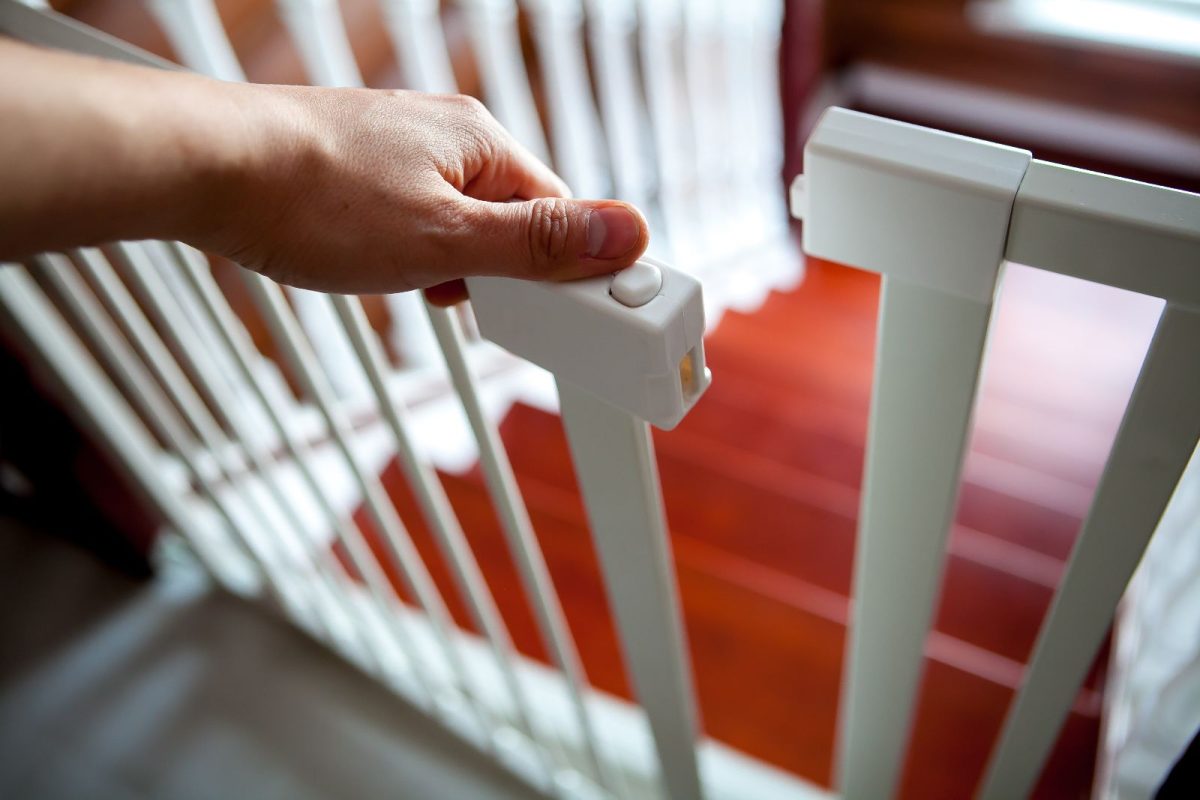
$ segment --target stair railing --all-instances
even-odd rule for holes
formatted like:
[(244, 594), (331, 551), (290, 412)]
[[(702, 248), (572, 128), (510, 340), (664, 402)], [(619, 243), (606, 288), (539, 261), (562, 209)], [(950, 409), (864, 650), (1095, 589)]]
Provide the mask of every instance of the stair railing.
[[(241, 275), (300, 386), (302, 401), (279, 402), (250, 338), (198, 254), (179, 243), (118, 243), (109, 248), (37, 256), (26, 269), (7, 264), (0, 272), (0, 316), (73, 417), (94, 438), (218, 583), (240, 594), (264, 597), (300, 626), (543, 790), (565, 797), (638, 796), (599, 741), (588, 689), (553, 586), (494, 424), (486, 417), (454, 315), (430, 308), (433, 327), (478, 443), (487, 482), (549, 650), (567, 686), (582, 746), (573, 754), (539, 716), (506, 630), (440, 482), (413, 440), (404, 407), (390, 391), (382, 348), (355, 297), (325, 297), (372, 392), (406, 477), (491, 656), (490, 668), (468, 653), (479, 640), (459, 631), (368, 455), (364, 453), (325, 368), (279, 286), (251, 272)], [(650, 722), (662, 782), (672, 798), (700, 797), (699, 732), (648, 421), (672, 428), (708, 386), (702, 343), (704, 320), (699, 282), (675, 270), (646, 262), (635, 269), (661, 279), (657, 293), (622, 302), (610, 293), (608, 277), (559, 288), (501, 279), (470, 279), (482, 332), (556, 373), (567, 431), (632, 681)], [(47, 12), (40, 14), (8, 1), (0, 7), (0, 31), (46, 45), (80, 49), (158, 66), (162, 63)], [(228, 46), (205, 0), (198, 0), (164, 13), (178, 31), (208, 29), (208, 45), (196, 48), (198, 62), (233, 69), (237, 61), (216, 57)], [(530, 316), (513, 316), (514, 309), (537, 305), (547, 323), (533, 340), (566, 346), (553, 353), (522, 346)], [(361, 497), (384, 554), (378, 557), (350, 512)], [(314, 28), (306, 14), (332, 10), (293, 2), (297, 30)], [(296, 412), (316, 409), (318, 442), (296, 421)], [(573, 338), (553, 326), (577, 327), (583, 318), (601, 327)], [(580, 354), (591, 351), (596, 369), (579, 372)], [(387, 576), (398, 573), (408, 600), (402, 600)], [(330, 484), (341, 481), (352, 489), (340, 498)], [(257, 431), (250, 420), (266, 420), (269, 435)]]

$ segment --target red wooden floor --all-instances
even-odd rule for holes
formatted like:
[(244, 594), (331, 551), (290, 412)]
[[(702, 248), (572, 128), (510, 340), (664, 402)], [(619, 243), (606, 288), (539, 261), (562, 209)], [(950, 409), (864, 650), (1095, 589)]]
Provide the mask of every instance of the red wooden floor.
[[(871, 373), (878, 280), (871, 275), (828, 264), (813, 264), (799, 290), (773, 296), (757, 314), (728, 314), (706, 344), (714, 382), (707, 396), (676, 431), (655, 436), (704, 728), (711, 736), (796, 774), (829, 784)], [(1081, 519), (1157, 312), (1152, 301), (1014, 267), (1001, 302), (936, 624), (927, 646), (926, 670), (902, 794), (910, 798), (966, 797), (977, 782)], [(589, 676), (601, 689), (630, 697), (558, 418), (519, 404), (504, 420), (502, 432)], [(477, 470), (443, 479), (520, 650), (546, 658)], [(1044, 797), (1085, 797), (1089, 788), (1097, 744), (1102, 657), (1077, 701), (1037, 793)], [(385, 477), (460, 624), (468, 626), (466, 613), (394, 465)]]

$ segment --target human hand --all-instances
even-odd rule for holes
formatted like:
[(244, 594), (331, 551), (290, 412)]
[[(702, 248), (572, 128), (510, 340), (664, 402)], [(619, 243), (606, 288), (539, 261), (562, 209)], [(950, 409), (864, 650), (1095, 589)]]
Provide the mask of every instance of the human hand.
[(567, 280), (619, 270), (633, 263), (649, 244), (646, 220), (630, 205), (610, 200), (571, 200), (565, 183), (517, 143), (474, 98), (406, 92), (247, 86), (245, 102), (254, 104), (253, 121), (239, 139), (247, 151), (223, 210), (202, 220), (187, 239), (283, 283), (322, 291), (369, 293), (427, 289), (432, 301), (447, 305), (466, 295), (460, 277), (483, 274), (542, 280)]

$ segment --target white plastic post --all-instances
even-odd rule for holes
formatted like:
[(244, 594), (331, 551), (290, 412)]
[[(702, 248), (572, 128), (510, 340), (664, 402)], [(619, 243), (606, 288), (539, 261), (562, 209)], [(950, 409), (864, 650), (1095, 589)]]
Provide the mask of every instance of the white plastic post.
[(686, 649), (652, 446), (646, 420), (668, 429), (676, 425), (706, 389), (711, 379), (703, 359), (703, 303), (699, 283), (689, 275), (645, 259), (622, 273), (564, 284), (544, 284), (501, 278), (468, 278), (468, 284), (482, 335), (556, 374), (563, 420), (629, 671), (639, 699), (649, 717), (667, 790), (673, 798), (702, 798), (696, 755), (697, 723)]
[(855, 568), (853, 616), (839, 725), (838, 785), (845, 797), (886, 798), (894, 793), (906, 747), (927, 631), (939, 588), (946, 537), (955, 507), (960, 473), (999, 267), (1002, 262), (1012, 203), (1030, 160), (1030, 153), (833, 108), (822, 117), (805, 150), (806, 173), (793, 188), (793, 214), (804, 218), (804, 246), (807, 253), (883, 273), (875, 373)]
[(555, 663), (564, 676), (593, 777), (600, 786), (613, 790), (615, 780), (602, 758), (595, 726), (584, 703), (583, 694), (587, 681), (514, 474), (497, 429), (486, 413), (466, 357), (462, 333), (457, 318), (451, 310), (431, 307), (428, 312), (444, 355), (451, 378), (479, 447), (480, 461), (486, 484), (524, 588), (534, 610), (540, 634)]
[(607, 597), (615, 615), (627, 666), (638, 700), (649, 718), (668, 795), (675, 800), (690, 800), (704, 797), (695, 753), (699, 729), (685, 636), (681, 621), (678, 594), (652, 444), (647, 423), (564, 380), (557, 381), (562, 417), (605, 581)]
[(1039, 637), (1021, 689), (1011, 708), (979, 795), (986, 799), (1026, 796), (1033, 788), (1087, 670), (1111, 622), (1119, 600), (1156, 527), (1200, 436), (1200, 196), (1041, 162), (1033, 162), (1017, 196), (1007, 248), (1008, 258), (1042, 268), (1163, 298), (1167, 301), (1088, 514)]
[(842, 692), (838, 772), (841, 791), (847, 797), (890, 797), (894, 792), (907, 742), (917, 691), (925, 639), (939, 590), (947, 535), (956, 504), (958, 485), (992, 304), (947, 294), (885, 276), (881, 295), (867, 459), (855, 557), (853, 616)]
[(1042, 627), (1018, 697), (1010, 711), (979, 795), (984, 800), (1029, 796), (1077, 692), (1113, 618), (1118, 603), (1162, 515), (1180, 477), (1200, 439), (1200, 312), (1168, 304), (1162, 315), (1089, 512), (1050, 611)]

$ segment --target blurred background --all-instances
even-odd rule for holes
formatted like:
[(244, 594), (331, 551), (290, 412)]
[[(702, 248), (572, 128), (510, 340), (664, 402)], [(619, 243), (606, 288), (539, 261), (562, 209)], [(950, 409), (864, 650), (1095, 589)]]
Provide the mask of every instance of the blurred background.
[[(190, 52), (186, 32), (206, 4), (169, 0), (53, 0), (53, 9), (164, 58), (229, 79), (459, 91), (478, 96), (583, 196), (616, 196), (640, 203), (653, 224), (655, 253), (704, 280), (710, 331), (706, 344), (714, 387), (677, 431), (655, 436), (705, 734), (786, 774), (829, 786), (874, 347), (878, 276), (802, 257), (786, 208), (786, 187), (803, 169), (803, 144), (823, 109), (836, 105), (1033, 150), (1034, 157), (1194, 192), (1200, 190), (1200, 2), (1192, 0), (858, 0), (574, 2), (215, 0), (216, 20), (228, 36), (229, 52)], [(1155, 300), (1009, 264), (999, 304), (902, 790), (911, 798), (967, 797), (980, 775), (1091, 497), (1162, 305)], [(20, 686), (146, 579), (162, 523), (56, 400), (8, 330), (0, 366), (0, 495), (6, 526), (0, 569), (0, 681)], [(1179, 676), (1196, 670), (1200, 636), (1187, 611), (1161, 642), (1137, 612), (1124, 615), (1128, 646), (1101, 652), (1038, 786), (1039, 797), (1149, 796), (1198, 721), (1185, 713), (1164, 738), (1154, 723)], [(631, 695), (546, 376), (497, 355), (481, 357), (490, 400), (591, 683), (621, 698)], [(434, 461), (520, 652), (547, 661), (485, 490), (484, 481), (429, 332), (404, 298), (363, 297), (364, 307), (418, 421), (420, 443)], [(380, 425), (361, 378), (302, 292), (291, 300), (359, 431)], [(230, 263), (209, 259), (218, 284), (270, 367), (282, 405), (304, 410), (295, 378)], [(473, 625), (387, 447), (373, 461), (461, 627)], [(1183, 515), (1156, 562), (1193, 565), (1161, 583), (1164, 593), (1198, 575), (1197, 516)], [(40, 531), (87, 550), (87, 559), (46, 549)], [(58, 611), (31, 625), (27, 609), (49, 592)], [(437, 35), (446, 57), (416, 57)]]

